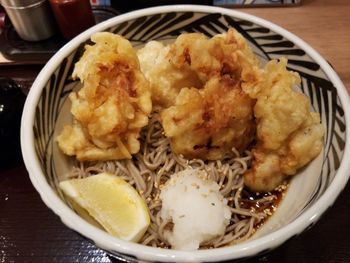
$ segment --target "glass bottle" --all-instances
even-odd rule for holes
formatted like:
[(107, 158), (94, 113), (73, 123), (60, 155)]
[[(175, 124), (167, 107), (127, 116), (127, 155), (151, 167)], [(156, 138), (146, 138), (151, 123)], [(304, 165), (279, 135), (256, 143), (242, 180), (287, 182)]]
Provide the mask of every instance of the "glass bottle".
[(50, 0), (51, 7), (54, 13), (55, 17), (61, 33), (65, 39), (69, 40), (77, 35), (95, 24), (94, 16), (93, 15), (91, 5), (89, 0)]

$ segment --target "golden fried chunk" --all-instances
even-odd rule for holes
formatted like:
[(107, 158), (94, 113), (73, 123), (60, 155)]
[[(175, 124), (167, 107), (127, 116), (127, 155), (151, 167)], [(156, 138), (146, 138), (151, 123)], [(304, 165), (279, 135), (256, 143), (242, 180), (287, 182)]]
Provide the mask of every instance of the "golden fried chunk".
[(181, 154), (188, 158), (197, 158), (215, 160), (230, 154), (233, 147), (240, 151), (244, 151), (254, 138), (255, 126), (254, 122), (253, 109), (255, 101), (242, 91), (242, 86), (255, 86), (259, 79), (259, 70), (258, 63), (251, 50), (241, 35), (231, 28), (227, 33), (216, 36), (210, 39), (199, 33), (181, 34), (170, 47), (168, 56), (172, 65), (179, 70), (186, 70), (191, 69), (203, 83), (202, 88), (188, 86), (182, 88), (176, 99), (175, 105), (164, 110), (161, 114), (161, 120), (166, 136), (170, 138), (172, 150), (177, 154)]
[(131, 158), (131, 154), (138, 153), (140, 146), (138, 139), (141, 128), (147, 125), (152, 106), (149, 84), (140, 71), (138, 59), (129, 41), (115, 34), (104, 32), (95, 34), (90, 38), (95, 44), (86, 46), (83, 56), (75, 66), (73, 78), (78, 77), (84, 86), (77, 92), (72, 92), (69, 96), (72, 103), (71, 112), (75, 119), (73, 125), (67, 125), (57, 139), (60, 148), (67, 155), (76, 155), (78, 160), (105, 160)]
[(183, 88), (177, 97), (175, 105), (164, 110), (161, 114), (161, 120), (166, 136), (171, 139), (171, 146), (173, 151), (178, 154), (182, 154), (186, 157), (191, 158), (197, 158), (214, 160), (221, 159), (226, 156), (231, 152), (232, 147), (242, 151), (246, 148), (253, 138), (255, 127), (253, 117), (253, 101), (242, 91), (238, 82), (227, 75), (222, 77), (212, 77), (206, 84), (204, 88), (200, 90), (193, 88)]
[(308, 98), (304, 95), (293, 90), (293, 87), (300, 82), (299, 74), (286, 70), (287, 59), (282, 58), (280, 62), (272, 61), (266, 65), (263, 76), (264, 81), (259, 85), (252, 88), (245, 88), (244, 91), (257, 101), (254, 109), (254, 113), (257, 123), (257, 146), (252, 150), (253, 158), (252, 168), (245, 175), (245, 184), (254, 191), (268, 191), (272, 190), (280, 184), (286, 176), (295, 174), (297, 170), (307, 164), (319, 154), (322, 149), (324, 131), (320, 121), (319, 113), (310, 112), (310, 103)]
[(249, 85), (254, 81), (256, 81), (256, 72), (259, 68), (259, 62), (252, 51), (247, 42), (237, 31), (231, 28), (225, 33), (217, 35), (209, 39), (202, 34), (198, 33), (183, 34), (179, 36), (171, 47), (169, 56), (172, 64), (176, 67), (181, 69), (188, 66), (197, 74), (202, 81), (208, 81), (211, 77), (216, 76), (229, 75), (243, 82), (248, 82)]
[(156, 41), (150, 41), (141, 49), (137, 53), (140, 63), (141, 69), (151, 86), (152, 100), (153, 104), (163, 107), (168, 107), (175, 104), (176, 97), (183, 87), (195, 87), (199, 88), (203, 85), (195, 72), (188, 67), (176, 68), (168, 59), (170, 47), (169, 46), (165, 46), (161, 43)]
[(227, 33), (221, 34), (209, 39), (202, 34), (198, 33), (181, 34), (172, 45), (165, 46), (161, 43), (156, 41), (152, 41), (146, 44), (144, 48), (140, 49), (137, 54), (139, 58), (142, 71), (150, 82), (152, 94), (152, 100), (155, 105), (159, 105), (165, 108), (175, 104), (176, 97), (183, 87), (202, 88), (211, 77), (226, 74), (240, 78), (249, 84), (255, 80), (256, 75), (254, 71), (258, 69), (258, 62), (248, 45), (242, 36), (233, 29), (230, 29)]

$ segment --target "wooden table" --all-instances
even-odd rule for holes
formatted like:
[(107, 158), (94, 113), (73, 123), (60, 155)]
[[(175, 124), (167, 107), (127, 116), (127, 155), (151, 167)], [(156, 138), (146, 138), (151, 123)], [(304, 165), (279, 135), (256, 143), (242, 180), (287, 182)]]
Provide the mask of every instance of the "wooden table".
[(250, 14), (255, 15), (270, 21), (284, 28), (298, 36), (304, 40), (323, 56), (334, 68), (344, 83), (350, 93), (350, 0), (302, 0), (302, 6), (285, 8), (263, 8), (239, 9), (242, 11)]
[[(17, 163), (10, 168), (0, 168), (0, 263), (17, 262), (43, 263), (50, 262), (119, 262), (103, 251), (97, 248), (81, 236), (65, 227), (55, 215), (45, 206), (29, 181), (28, 175), (20, 158)], [(304, 4), (300, 7), (282, 8), (263, 8), (241, 9), (241, 11), (256, 15), (274, 22), (301, 37), (325, 57), (333, 66), (350, 92), (350, 0), (304, 0)], [(313, 228), (286, 243), (268, 254), (246, 261), (247, 263), (254, 262), (327, 262), (331, 263), (342, 262), (350, 262), (350, 184), (339, 197), (336, 202)], [(24, 71), (18, 72), (18, 68), (0, 66), (0, 75), (15, 76), (26, 74), (31, 77), (39, 70), (41, 66), (29, 67)], [(11, 149), (0, 149), (6, 151)]]

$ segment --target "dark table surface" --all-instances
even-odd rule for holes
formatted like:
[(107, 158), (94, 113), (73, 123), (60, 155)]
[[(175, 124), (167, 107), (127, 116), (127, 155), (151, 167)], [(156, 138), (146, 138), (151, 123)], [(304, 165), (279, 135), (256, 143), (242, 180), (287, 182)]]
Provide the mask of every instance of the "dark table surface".
[[(13, 164), (0, 168), (0, 263), (17, 262), (23, 263), (70, 262), (118, 262), (118, 261), (93, 245), (87, 240), (64, 225), (57, 216), (44, 205), (31, 183), (22, 159), (18, 157)], [(288, 11), (294, 14), (287, 19), (283, 15), (279, 18), (277, 9), (247, 9), (249, 13), (260, 15), (275, 22), (300, 35), (308, 41), (330, 61), (349, 89), (349, 81), (350, 53), (343, 50), (350, 49), (349, 41), (345, 40), (350, 38), (349, 16), (336, 15), (346, 9), (350, 11), (350, 2), (343, 0), (326, 1), (322, 0), (305, 0), (305, 5), (301, 8), (293, 8)], [(350, 187), (349, 183), (335, 203), (312, 228), (265, 255), (244, 262), (327, 262), (331, 263), (350, 262)], [(43, 65), (23, 65), (9, 63), (5, 64), (0, 64), (0, 76), (9, 76), (28, 87)], [(343, 21), (337, 38), (332, 37), (328, 39), (340, 48), (331, 48), (318, 39), (323, 39), (332, 32), (331, 26), (326, 26), (321, 30), (313, 31), (312, 24), (293, 23), (294, 20), (299, 21), (298, 15), (311, 21), (313, 14), (315, 19), (328, 20), (323, 23), (332, 24), (336, 16), (338, 22)], [(0, 147), (2, 153), (19, 150)], [(306, 34), (309, 28), (310, 33)], [(308, 15), (304, 16), (306, 11)]]

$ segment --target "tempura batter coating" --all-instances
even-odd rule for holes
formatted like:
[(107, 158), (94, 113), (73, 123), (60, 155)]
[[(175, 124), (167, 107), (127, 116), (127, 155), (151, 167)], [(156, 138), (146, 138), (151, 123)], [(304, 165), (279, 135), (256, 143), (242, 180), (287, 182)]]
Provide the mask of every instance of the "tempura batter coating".
[(208, 81), (211, 77), (218, 76), (228, 75), (235, 79), (247, 84), (250, 85), (256, 81), (257, 75), (256, 73), (259, 69), (259, 62), (246, 41), (237, 31), (231, 28), (227, 33), (220, 34), (208, 39), (205, 35), (198, 33), (183, 34), (179, 36), (171, 47), (169, 57), (172, 64), (176, 67), (181, 69), (188, 66), (195, 72), (203, 82)]
[(71, 125), (67, 125), (57, 139), (60, 148), (67, 155), (76, 155), (78, 160), (106, 160), (131, 158), (131, 154), (138, 153), (140, 146), (138, 139), (141, 128), (147, 125), (152, 106), (149, 84), (141, 72), (136, 54), (128, 40), (111, 33), (95, 33), (90, 39), (96, 44), (86, 46), (84, 54), (76, 65), (73, 74), (73, 78), (79, 78), (84, 86), (77, 92), (72, 92), (69, 96), (72, 103), (71, 111), (76, 121)]
[[(66, 126), (61, 134), (57, 139), (60, 147), (65, 154), (75, 156), (80, 160), (105, 160), (131, 158), (131, 154), (139, 152), (140, 144), (138, 140), (141, 128), (147, 125), (152, 108), (151, 93), (153, 102), (161, 108), (161, 122), (166, 136), (170, 139), (172, 151), (188, 158), (199, 158), (205, 160), (219, 160), (232, 154), (232, 147), (242, 152), (248, 149), (252, 151), (252, 166), (244, 176), (245, 185), (254, 191), (270, 191), (279, 185), (286, 177), (294, 174), (318, 155), (322, 151), (324, 130), (320, 122), (319, 114), (311, 111), (309, 99), (304, 95), (292, 89), (300, 83), (299, 74), (286, 70), (287, 60), (271, 61), (262, 69), (245, 39), (232, 28), (226, 33), (209, 38), (200, 33), (181, 34), (169, 47), (153, 40), (136, 54), (129, 42), (121, 37), (110, 33), (97, 33), (91, 37), (95, 45), (87, 46), (84, 55), (76, 65), (73, 75), (83, 81), (83, 89), (69, 95), (72, 105), (71, 111), (75, 119), (73, 124)], [(140, 70), (138, 58), (144, 75)]]
[(252, 151), (253, 157), (252, 168), (245, 175), (245, 184), (254, 191), (268, 191), (272, 190), (280, 184), (287, 175), (294, 175), (298, 169), (304, 166), (317, 156), (321, 152), (323, 145), (323, 137), (324, 131), (320, 121), (320, 117), (318, 113), (310, 111), (310, 103), (308, 98), (304, 94), (294, 91), (293, 87), (300, 83), (299, 74), (286, 70), (287, 60), (283, 58), (280, 62), (274, 61), (269, 62), (266, 66), (263, 75), (263, 81), (253, 89), (245, 88), (244, 91), (257, 101), (254, 109), (257, 125), (257, 144)]
[(231, 28), (226, 34), (218, 35), (210, 39), (199, 33), (181, 34), (170, 48), (169, 57), (170, 61), (178, 70), (191, 68), (203, 83), (203, 88), (184, 87), (176, 98), (175, 105), (164, 110), (161, 115), (162, 123), (166, 136), (170, 138), (172, 150), (177, 154), (181, 154), (188, 158), (197, 158), (213, 160), (221, 159), (230, 154), (233, 147), (240, 151), (244, 151), (254, 138), (255, 127), (253, 109), (255, 101), (242, 91), (242, 87), (255, 85), (258, 81), (259, 73), (258, 63), (250, 48), (241, 35)]
[(174, 105), (177, 96), (182, 88), (187, 87), (192, 87), (201, 88), (203, 84), (199, 79), (196, 73), (191, 69), (188, 66), (180, 68), (175, 67), (169, 60), (169, 55), (170, 47), (159, 42), (155, 41), (150, 41), (141, 49), (137, 53), (140, 63), (141, 69), (147, 79), (150, 83), (152, 96), (152, 101), (153, 105), (157, 105), (165, 108)]
[(233, 147), (242, 152), (250, 144), (254, 137), (255, 127), (253, 116), (253, 101), (241, 89), (238, 82), (232, 79), (228, 75), (223, 77), (213, 77), (207, 83), (204, 88), (200, 90), (193, 88), (184, 88), (177, 97), (175, 105), (164, 110), (161, 114), (162, 123), (166, 136), (171, 138), (171, 144), (172, 150), (176, 153), (181, 154), (189, 158), (197, 158), (213, 160), (221, 159), (228, 155)]

